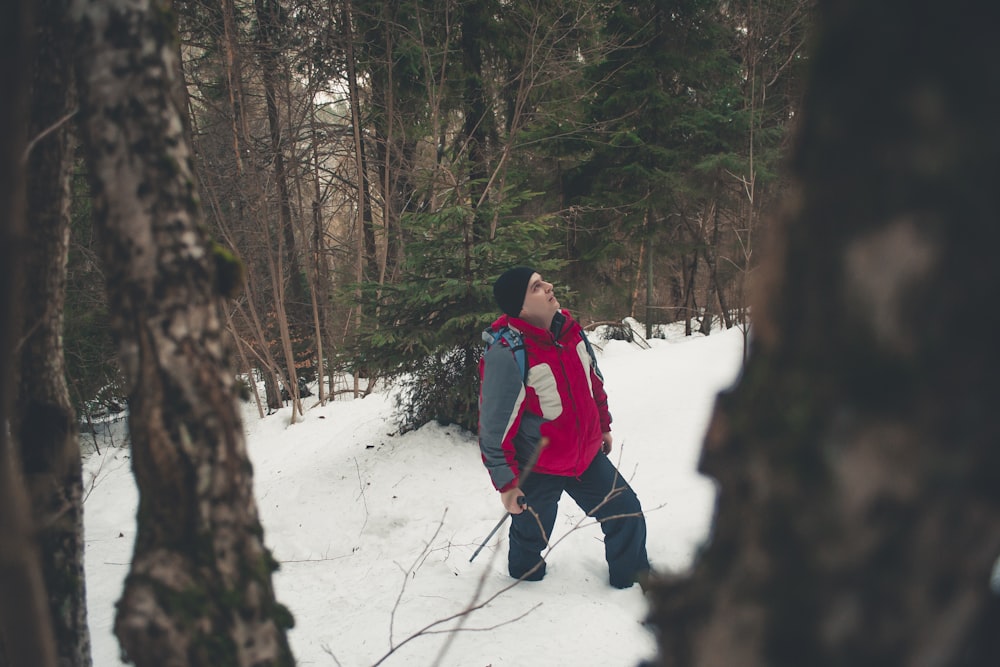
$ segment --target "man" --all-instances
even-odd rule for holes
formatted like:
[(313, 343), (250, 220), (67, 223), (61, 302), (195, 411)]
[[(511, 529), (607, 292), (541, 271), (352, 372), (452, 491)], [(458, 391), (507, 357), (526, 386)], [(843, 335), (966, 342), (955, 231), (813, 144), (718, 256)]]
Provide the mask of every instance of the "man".
[(611, 419), (602, 380), (579, 325), (560, 305), (553, 293), (553, 287), (529, 266), (509, 269), (494, 283), (494, 297), (504, 314), (491, 325), (494, 332), (509, 327), (521, 335), (526, 352), (526, 379), (512, 351), (504, 344), (493, 344), (483, 358), (480, 403), (479, 441), (484, 462), (512, 520), (509, 537), (508, 571), (514, 579), (542, 580), (546, 566), (541, 557), (555, 522), (559, 498), (564, 491), (587, 513), (602, 523), (611, 586), (626, 589), (650, 570), (645, 547), (646, 526), (638, 498), (607, 457), (612, 448)]

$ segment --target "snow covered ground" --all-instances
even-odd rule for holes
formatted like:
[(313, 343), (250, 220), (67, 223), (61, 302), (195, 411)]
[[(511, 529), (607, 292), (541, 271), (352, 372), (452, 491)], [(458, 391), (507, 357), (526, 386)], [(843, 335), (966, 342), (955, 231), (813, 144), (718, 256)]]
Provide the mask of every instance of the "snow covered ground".
[[(340, 400), (321, 407), (310, 397), (304, 419), (290, 426), (288, 408), (262, 420), (253, 405), (246, 405), (245, 422), (265, 540), (282, 566), (274, 579), (279, 600), (292, 610), (297, 624), (289, 636), (298, 664), (362, 667), (378, 664), (480, 667), (562, 665), (631, 666), (655, 653), (655, 638), (643, 625), (647, 605), (639, 588), (619, 591), (608, 586), (600, 530), (564, 495), (543, 582), (516, 584), (506, 575), (506, 526), (471, 564), (469, 558), (504, 512), (481, 463), (474, 435), (456, 428), (431, 424), (405, 435), (395, 435), (392, 396), (382, 392), (360, 400)], [(615, 449), (610, 456), (633, 485), (647, 513), (649, 556), (656, 570), (682, 571), (690, 566), (695, 549), (708, 535), (715, 490), (712, 482), (695, 471), (704, 430), (717, 392), (732, 384), (738, 375), (743, 343), (742, 333), (736, 329), (687, 339), (674, 330), (646, 350), (626, 341), (597, 341), (614, 421)], [(136, 489), (129, 469), (129, 449), (104, 447), (84, 461), (88, 611), (96, 667), (120, 666), (117, 641), (112, 633), (114, 605), (121, 592), (135, 533)]]

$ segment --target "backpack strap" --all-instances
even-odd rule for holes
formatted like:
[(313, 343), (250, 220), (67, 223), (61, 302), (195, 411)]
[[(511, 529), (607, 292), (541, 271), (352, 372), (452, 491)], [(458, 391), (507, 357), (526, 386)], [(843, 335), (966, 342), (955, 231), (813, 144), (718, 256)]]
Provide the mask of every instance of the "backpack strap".
[(495, 332), (489, 329), (483, 331), (482, 337), (486, 344), (486, 351), (498, 342), (502, 342), (504, 346), (510, 349), (521, 372), (522, 382), (526, 383), (528, 371), (525, 346), (522, 337), (519, 333), (508, 327), (505, 327)]
[(581, 326), (580, 332), (587, 351), (590, 357), (593, 368), (596, 374), (602, 382), (604, 382), (604, 378), (599, 368), (597, 361), (597, 357), (593, 348), (585, 332)]

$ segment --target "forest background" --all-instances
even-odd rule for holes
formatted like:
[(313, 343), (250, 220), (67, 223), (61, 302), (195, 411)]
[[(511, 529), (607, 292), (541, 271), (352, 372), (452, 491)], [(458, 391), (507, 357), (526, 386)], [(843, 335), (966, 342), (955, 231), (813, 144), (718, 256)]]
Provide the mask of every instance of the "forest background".
[[(114, 624), (123, 651), (134, 664), (291, 664), (288, 611), (275, 599), (236, 396), (242, 387), (262, 417), (279, 405), (283, 388), (300, 415), (299, 378), (316, 377), (321, 401), (395, 382), (402, 387), (403, 429), (434, 419), (473, 427), (479, 330), (495, 315), (488, 285), (510, 263), (529, 263), (570, 290), (565, 300), (587, 327), (633, 314), (647, 325), (680, 320), (688, 332), (747, 323), (753, 291), (753, 338), (738, 386), (718, 397), (698, 468), (719, 485), (711, 539), (688, 579), (656, 582), (651, 599), (663, 664), (996, 664), (1000, 598), (987, 586), (1000, 546), (997, 353), (993, 326), (964, 326), (995, 301), (998, 193), (993, 177), (1000, 138), (987, 91), (1000, 89), (1000, 46), (979, 2), (868, 0), (580, 3), (458, 2), (169, 2), (165, 0), (18, 0), (0, 25), (1, 87), (11, 100), (0, 109), (0, 520), (0, 665), (89, 664), (82, 559), (80, 421), (128, 403), (132, 467), (139, 494), (135, 548)], [(759, 250), (765, 233), (779, 241), (765, 258)]]
[[(17, 464), (0, 467), (6, 510), (10, 564), (0, 582), (26, 609), (0, 609), (0, 660), (89, 664), (83, 577), (82, 498), (78, 433), (128, 406), (136, 481), (141, 493), (136, 548), (115, 628), (123, 649), (137, 664), (159, 664), (175, 653), (194, 663), (287, 661), (287, 613), (273, 596), (238, 413), (225, 402), (236, 390), (265, 417), (290, 399), (293, 420), (303, 412), (298, 388), (314, 381), (321, 403), (347, 391), (357, 398), (388, 382), (401, 386), (400, 427), (406, 431), (433, 420), (475, 430), (480, 331), (497, 314), (489, 286), (511, 264), (530, 264), (561, 285), (563, 299), (587, 327), (637, 314), (647, 325), (677, 321), (708, 334), (714, 321), (748, 328), (749, 294), (761, 235), (787, 184), (779, 170), (802, 93), (812, 3), (805, 0), (592, 2), (226, 0), (128, 3), (46, 0), (14, 3), (4, 35), (7, 62), (32, 64), (10, 70), (4, 197), (11, 205), (4, 313), (16, 358), (2, 401), (25, 474), (27, 498), (18, 500)], [(36, 540), (23, 505), (42, 532)]]
[[(176, 2), (197, 188), (218, 256), (240, 258), (226, 325), (235, 338), (240, 372), (266, 381), (266, 395), (256, 396), (262, 416), (280, 406), (282, 390), (322, 376), (320, 400), (406, 377), (405, 429), (436, 419), (476, 429), (478, 332), (497, 314), (489, 286), (502, 269), (529, 263), (572, 293), (564, 300), (585, 325), (636, 315), (649, 325), (684, 320), (690, 330), (705, 329), (720, 314), (726, 326), (747, 322), (747, 298), (759, 240), (785, 186), (779, 170), (801, 92), (810, 3), (803, 0), (646, 2), (301, 2), (215, 2)], [(86, 168), (79, 160), (74, 175), (65, 347), (75, 407), (84, 417), (124, 402), (91, 217)]]

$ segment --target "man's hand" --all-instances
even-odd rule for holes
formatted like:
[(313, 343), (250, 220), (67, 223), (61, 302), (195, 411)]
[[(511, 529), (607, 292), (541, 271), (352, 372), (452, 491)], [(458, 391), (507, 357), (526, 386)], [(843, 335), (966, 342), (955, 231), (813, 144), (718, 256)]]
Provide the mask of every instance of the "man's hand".
[(501, 492), (501, 500), (506, 510), (511, 514), (518, 514), (524, 511), (524, 492), (518, 487), (514, 487), (505, 491)]
[(610, 432), (604, 432), (602, 435), (602, 450), (604, 454), (608, 455), (612, 451), (613, 437)]

